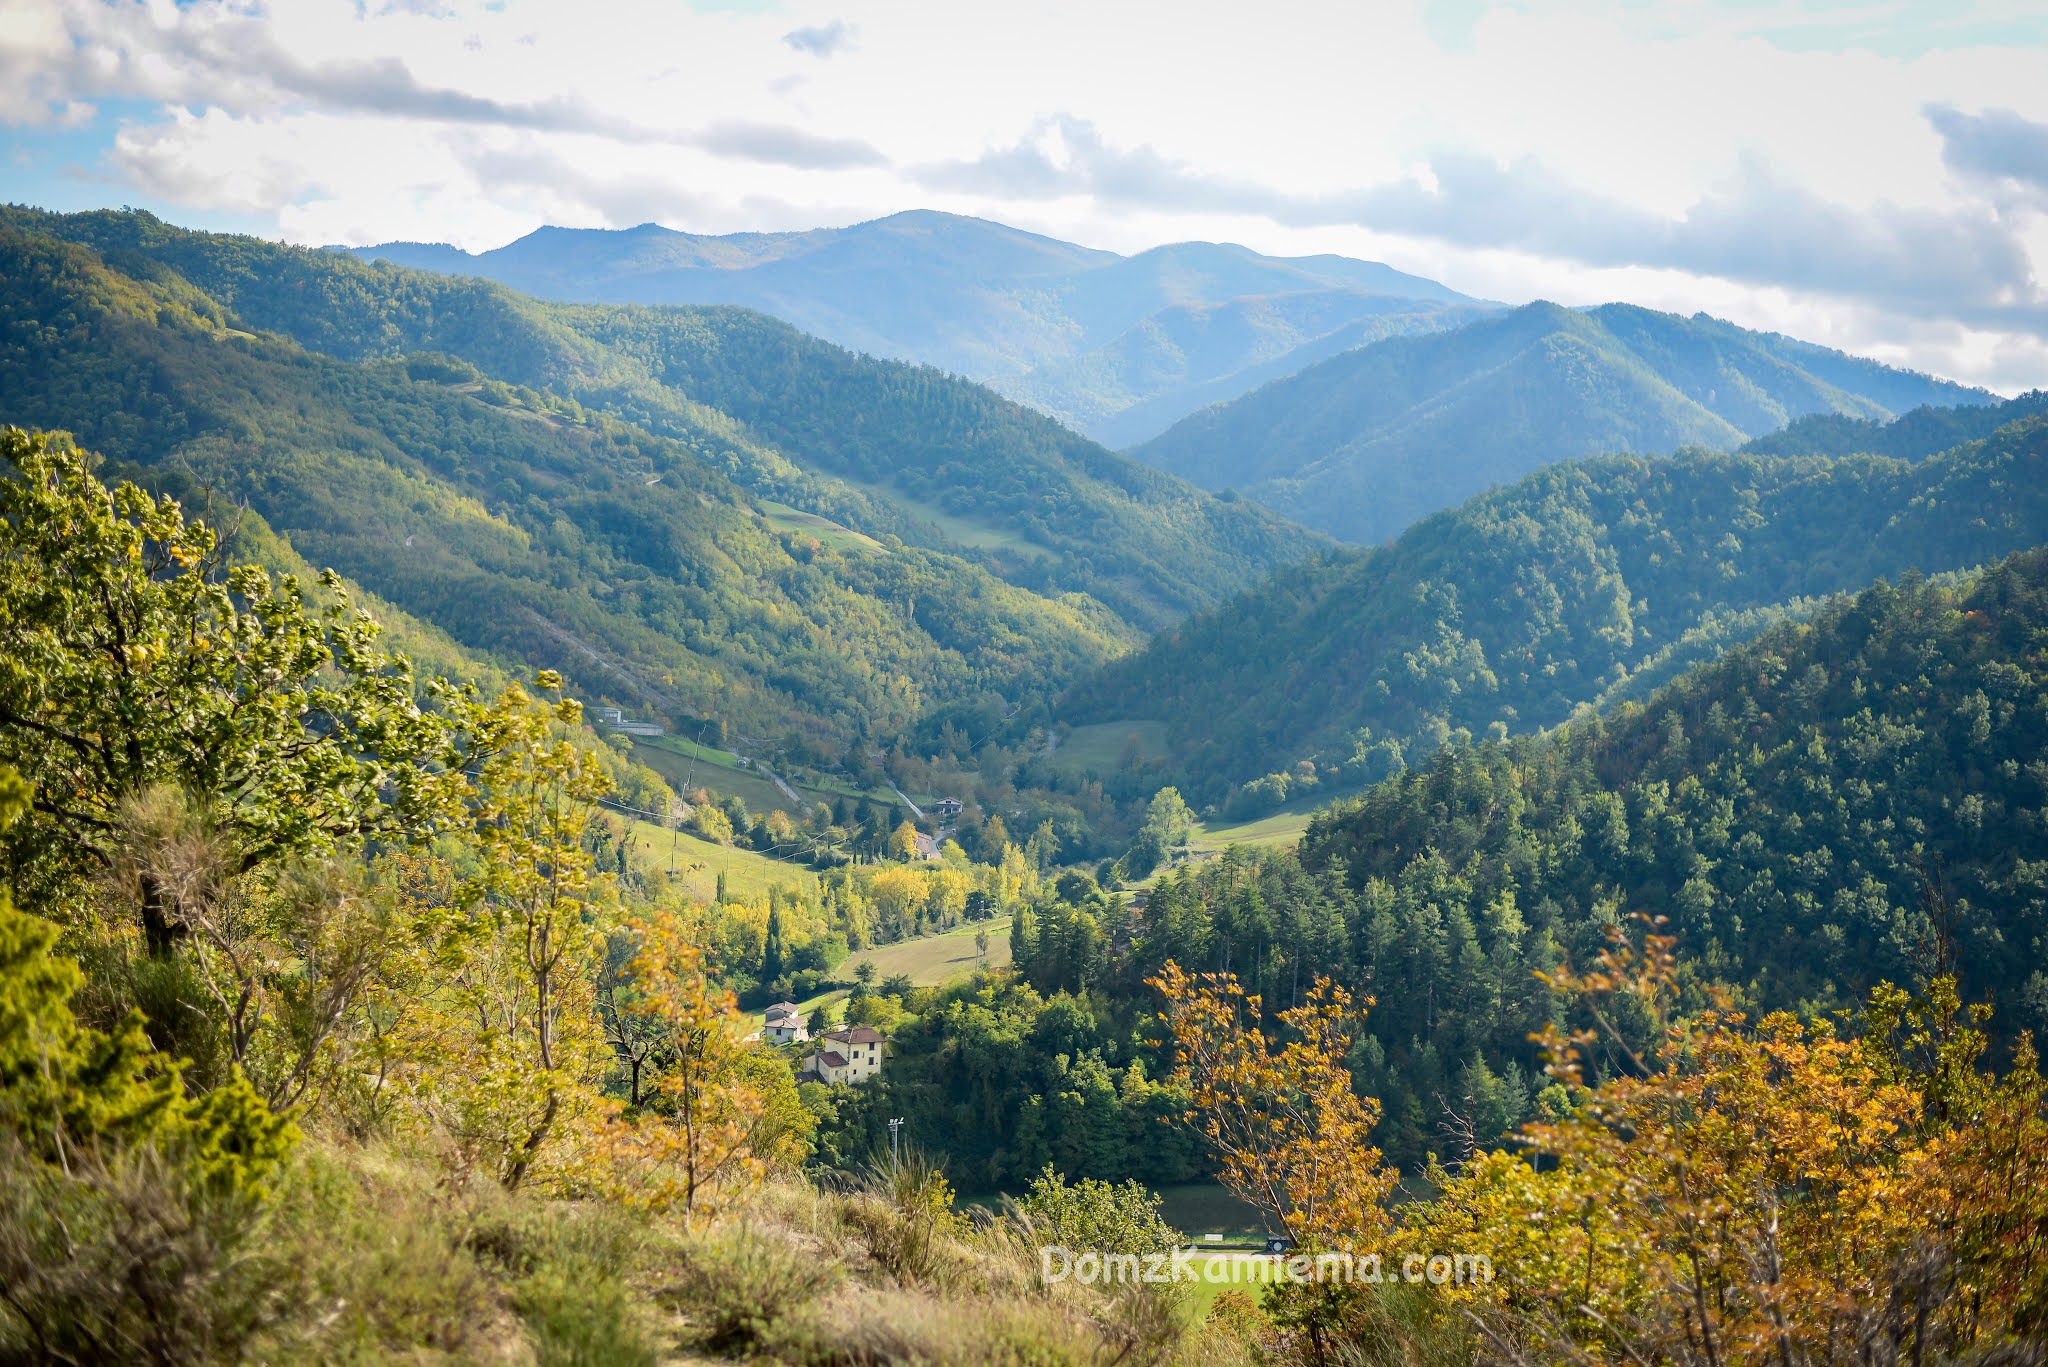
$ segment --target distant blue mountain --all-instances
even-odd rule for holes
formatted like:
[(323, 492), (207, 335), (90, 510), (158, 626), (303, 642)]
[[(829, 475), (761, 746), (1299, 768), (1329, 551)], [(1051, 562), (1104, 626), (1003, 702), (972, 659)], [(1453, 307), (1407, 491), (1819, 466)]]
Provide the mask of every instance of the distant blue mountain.
[(648, 224), (625, 230), (543, 228), (499, 249), (473, 254), (440, 244), (394, 243), (354, 250), (358, 256), (434, 271), (487, 277), (543, 298), (585, 302), (743, 305), (769, 313), (823, 338), (869, 354), (929, 364), (982, 381), (1113, 446), (1141, 442), (1203, 405), (1230, 399), (1346, 348), (1388, 337), (1441, 330), (1481, 316), (1494, 306), (1384, 265), (1331, 255), (1274, 259), (1235, 245), (1182, 242), (1126, 257), (955, 214), (915, 210), (841, 229), (704, 236)]
[(1395, 338), (1331, 356), (1235, 400), (1193, 414), (1129, 454), (1211, 490), (1235, 489), (1315, 529), (1355, 542), (1385, 541), (1421, 518), (1555, 461), (1596, 454), (1666, 454), (1685, 444), (1728, 450), (1810, 413), (1878, 423), (1915, 407), (1985, 404), (1995, 395), (1781, 336), (1751, 331), (1701, 314), (1688, 318), (1619, 303), (1581, 310), (1540, 302), (1486, 316), (1454, 331)]

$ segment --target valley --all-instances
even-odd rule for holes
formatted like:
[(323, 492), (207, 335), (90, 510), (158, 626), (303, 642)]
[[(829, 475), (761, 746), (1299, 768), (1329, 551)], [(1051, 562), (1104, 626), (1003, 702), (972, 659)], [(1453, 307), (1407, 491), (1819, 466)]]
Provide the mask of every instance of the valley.
[[(548, 228), (481, 254), (411, 244), (324, 251), (177, 227), (145, 212), (2, 209), (0, 216), (0, 1182), (0, 1360), (113, 1361), (161, 1329), (160, 1361), (911, 1362), (1786, 1367), (1763, 1349), (1708, 1363), (1656, 1325), (1705, 1261), (1750, 1343), (1791, 1343), (1762, 1311), (1830, 1293), (1954, 1308), (1910, 1273), (1937, 1243), (1990, 1345), (1928, 1367), (2025, 1366), (2040, 1304), (1982, 1288), (2033, 1286), (2048, 1119), (2033, 1049), (2048, 1017), (2048, 395), (1999, 395), (1769, 333), (1626, 305), (1500, 307), (1375, 263), (1183, 242), (1123, 256), (940, 212), (783, 234)], [(1048, 1250), (1162, 1259), (1197, 1240), (1199, 1266), (1257, 1266), (1254, 1289), (1077, 1285), (1046, 1272)], [(1384, 1256), (1482, 1258), (1520, 1281), (1346, 1286), (1278, 1275), (1292, 1254)], [(1900, 1336), (1864, 1359), (1802, 1351), (1794, 1367), (1904, 1362)], [(1798, 1296), (1754, 1276), (1763, 1248), (1799, 1270)]]

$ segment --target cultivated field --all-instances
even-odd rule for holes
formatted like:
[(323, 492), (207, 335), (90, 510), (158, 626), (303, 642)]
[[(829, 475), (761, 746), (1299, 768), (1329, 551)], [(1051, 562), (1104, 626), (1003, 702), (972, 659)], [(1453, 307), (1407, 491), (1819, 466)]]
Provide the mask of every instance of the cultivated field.
[(938, 935), (897, 942), (852, 954), (838, 972), (850, 978), (854, 966), (863, 960), (874, 962), (878, 982), (896, 974), (908, 975), (917, 986), (938, 985), (973, 973), (979, 960), (974, 941), (976, 929), (986, 929), (989, 939), (987, 959), (992, 969), (1010, 965), (1010, 917), (1001, 917), (990, 921), (975, 923)]
[(1135, 737), (1142, 757), (1152, 758), (1164, 755), (1168, 748), (1166, 723), (1154, 720), (1136, 720), (1096, 724), (1074, 728), (1051, 756), (1054, 767), (1064, 772), (1108, 775), (1116, 771), (1131, 740)]

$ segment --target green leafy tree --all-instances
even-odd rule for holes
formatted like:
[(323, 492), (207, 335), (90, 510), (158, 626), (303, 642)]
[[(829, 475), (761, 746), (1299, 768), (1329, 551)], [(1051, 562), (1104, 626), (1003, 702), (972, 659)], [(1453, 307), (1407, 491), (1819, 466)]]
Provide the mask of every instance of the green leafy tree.
[[(231, 846), (233, 870), (242, 873), (378, 835), (418, 834), (459, 796), (449, 725), (422, 706), (408, 661), (378, 649), (379, 625), (352, 605), (338, 577), (323, 575), (324, 607), (309, 607), (298, 581), (245, 565), (225, 570), (215, 530), (188, 520), (178, 504), (124, 483), (110, 490), (94, 477), (89, 458), (66, 441), (0, 429), (0, 576), (0, 757), (33, 785), (32, 814), (5, 837), (9, 875), (18, 894), (48, 901), (115, 862), (121, 803), (154, 787), (181, 788), (202, 806), (206, 826)], [(143, 870), (139, 911), (148, 947), (161, 957), (187, 932), (156, 875)]]
[(1028, 1219), (1034, 1236), (1044, 1245), (1058, 1245), (1074, 1251), (1094, 1250), (1106, 1253), (1144, 1255), (1170, 1252), (1181, 1244), (1183, 1237), (1166, 1222), (1161, 1213), (1161, 1198), (1134, 1180), (1118, 1185), (1087, 1178), (1071, 1185), (1049, 1164), (1036, 1177), (1028, 1194), (1016, 1204)]

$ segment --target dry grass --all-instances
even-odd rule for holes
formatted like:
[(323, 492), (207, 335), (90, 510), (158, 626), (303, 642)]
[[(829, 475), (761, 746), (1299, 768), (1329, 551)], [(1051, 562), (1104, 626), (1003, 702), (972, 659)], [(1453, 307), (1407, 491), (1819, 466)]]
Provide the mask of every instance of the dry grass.
[[(1114, 1294), (1074, 1284), (1044, 1285), (1030, 1232), (1008, 1218), (957, 1214), (941, 1183), (914, 1165), (831, 1190), (784, 1172), (706, 1221), (533, 1192), (506, 1193), (491, 1183), (453, 1184), (435, 1155), (387, 1143), (357, 1145), (310, 1138), (277, 1208), (258, 1230), (265, 1282), (231, 1343), (192, 1343), (182, 1362), (500, 1364), (539, 1367), (647, 1367), (678, 1362), (757, 1361), (802, 1367), (909, 1362), (935, 1364), (1186, 1364), (1241, 1361), (1235, 1339), (1190, 1322), (1179, 1299), (1150, 1289)], [(187, 1308), (186, 1323), (213, 1325), (204, 1315), (240, 1306), (195, 1283), (208, 1304)]]

